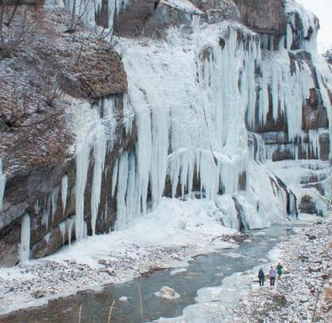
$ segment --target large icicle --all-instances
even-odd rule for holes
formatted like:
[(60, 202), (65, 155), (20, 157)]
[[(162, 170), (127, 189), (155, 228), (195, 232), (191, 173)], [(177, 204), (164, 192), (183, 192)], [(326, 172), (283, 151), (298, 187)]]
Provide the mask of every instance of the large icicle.
[(108, 115), (106, 115), (106, 119), (104, 121), (100, 116), (99, 107), (91, 107), (87, 104), (79, 104), (73, 111), (73, 118), (75, 131), (77, 138), (76, 172), (76, 183), (75, 187), (76, 191), (76, 204), (75, 227), (76, 236), (77, 240), (83, 238), (86, 233), (86, 224), (84, 220), (85, 213), (84, 206), (84, 198), (90, 159), (91, 150), (93, 149), (94, 153), (94, 167), (91, 201), (91, 208), (92, 228), (93, 234), (95, 231), (95, 225), (100, 199), (102, 179), (101, 180), (104, 167), (106, 148), (106, 139), (105, 128), (102, 122), (108, 122)]
[(30, 237), (31, 233), (30, 222), (30, 216), (27, 214), (25, 214), (22, 219), (21, 228), (21, 235), (20, 254), (20, 261), (23, 262), (29, 260), (30, 256)]
[(3, 174), (2, 161), (0, 157), (0, 211), (2, 210), (3, 206), (3, 200), (5, 189), (6, 181), (6, 177), (4, 173)]
[(63, 214), (65, 213), (67, 200), (68, 190), (68, 176), (66, 175), (64, 175), (61, 182), (61, 192), (62, 204)]
[(104, 127), (101, 123), (97, 123), (96, 126), (97, 128), (94, 129), (95, 133), (94, 152), (93, 151), (94, 161), (93, 180), (92, 184), (91, 195), (91, 221), (92, 233), (94, 236), (95, 232), (96, 222), (97, 218), (100, 200), (102, 185), (102, 176), (104, 168), (106, 152), (106, 146), (107, 142)]

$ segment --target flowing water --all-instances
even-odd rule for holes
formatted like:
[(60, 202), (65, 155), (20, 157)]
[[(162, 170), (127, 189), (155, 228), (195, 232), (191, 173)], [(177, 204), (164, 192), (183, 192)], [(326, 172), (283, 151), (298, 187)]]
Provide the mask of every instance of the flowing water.
[[(197, 290), (203, 287), (220, 285), (223, 278), (237, 272), (245, 271), (259, 264), (262, 258), (266, 259), (268, 251), (281, 240), (287, 239), (293, 232), (290, 227), (282, 226), (273, 226), (275, 227), (248, 233), (248, 239), (241, 243), (237, 249), (224, 249), (212, 254), (198, 256), (191, 262), (186, 271), (172, 275), (169, 269), (154, 272), (144, 277), (122, 284), (105, 286), (102, 291), (85, 291), (69, 297), (51, 300), (46, 306), (21, 310), (0, 317), (0, 322), (5, 323), (22, 322), (26, 323), (31, 322), (54, 322), (58, 323), (63, 322), (69, 323), (73, 322), (86, 323), (100, 322), (125, 323), (148, 322), (161, 317), (173, 317), (181, 315), (183, 308), (195, 302)], [(155, 292), (159, 291), (162, 286), (172, 287), (180, 295), (179, 299), (169, 300), (155, 296)], [(119, 299), (126, 296), (125, 300)]]

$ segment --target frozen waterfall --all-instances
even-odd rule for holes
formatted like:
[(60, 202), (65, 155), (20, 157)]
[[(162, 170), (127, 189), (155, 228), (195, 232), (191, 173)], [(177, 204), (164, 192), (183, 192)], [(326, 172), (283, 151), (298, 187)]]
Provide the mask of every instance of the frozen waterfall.
[[(293, 158), (297, 159), (299, 150), (319, 158), (321, 129), (304, 132), (302, 128), (303, 106), (309, 96), (310, 89), (319, 89), (330, 118), (331, 108), (326, 87), (331, 87), (332, 81), (326, 78), (326, 65), (315, 53), (316, 22), (313, 16), (299, 10), (292, 0), (285, 2), (289, 17), (287, 34), (280, 39), (278, 50), (272, 48), (272, 40), (262, 38), (237, 23), (224, 22), (210, 25), (201, 24), (193, 18), (192, 34), (180, 28), (169, 28), (166, 40), (120, 39), (117, 49), (122, 57), (128, 77), (129, 89), (123, 100), (124, 125), (127, 135), (131, 132), (132, 122), (136, 122), (137, 140), (134, 150), (121, 152), (113, 167), (112, 183), (103, 183), (102, 176), (105, 166), (105, 157), (112, 134), (113, 124), (105, 122), (105, 115), (101, 115), (96, 107), (81, 106), (74, 118), (76, 126), (77, 142), (76, 206), (75, 229), (78, 240), (86, 233), (85, 212), (91, 212), (91, 227), (94, 235), (102, 185), (110, 185), (109, 191), (110, 197), (117, 198), (115, 229), (125, 229), (131, 221), (157, 206), (167, 190), (171, 197), (191, 198), (197, 189), (207, 199), (216, 202), (221, 194), (236, 198), (241, 204), (244, 214), (243, 220), (249, 228), (266, 226), (287, 216), (287, 193), (279, 188), (278, 180), (273, 173), (264, 163), (272, 158), (276, 150), (290, 150)], [(258, 153), (265, 152), (265, 156), (255, 156), (249, 151), (247, 126), (265, 125), (270, 111), (275, 122), (281, 116), (286, 120), (286, 144), (270, 145)], [(311, 51), (312, 64), (304, 60), (291, 59), (289, 54), (294, 42), (294, 19), (295, 12), (302, 17), (302, 37), (299, 45), (302, 50)], [(90, 159), (94, 161), (91, 203), (91, 210), (84, 210), (84, 196)], [(110, 1), (111, 19), (122, 4), (117, 1)], [(112, 115), (113, 105), (112, 100), (103, 100), (103, 109)], [(308, 27), (314, 29), (310, 38), (306, 34)], [(232, 225), (238, 221), (232, 216), (229, 220)]]

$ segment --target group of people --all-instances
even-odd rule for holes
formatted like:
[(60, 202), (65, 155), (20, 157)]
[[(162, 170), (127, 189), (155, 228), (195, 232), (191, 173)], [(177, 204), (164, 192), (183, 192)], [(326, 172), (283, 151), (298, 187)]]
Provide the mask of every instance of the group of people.
[[(275, 280), (277, 273), (278, 275), (278, 279), (280, 279), (283, 272), (283, 266), (280, 264), (282, 263), (278, 263), (275, 270), (274, 266), (271, 266), (270, 271), (269, 269), (270, 286), (274, 286), (275, 284)], [(265, 276), (263, 268), (260, 268), (259, 273), (258, 271), (259, 285), (262, 286), (264, 285)]]

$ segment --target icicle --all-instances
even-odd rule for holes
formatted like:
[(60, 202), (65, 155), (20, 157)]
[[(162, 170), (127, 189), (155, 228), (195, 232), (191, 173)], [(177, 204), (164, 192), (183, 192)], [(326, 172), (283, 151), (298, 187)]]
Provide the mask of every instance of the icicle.
[(70, 246), (72, 239), (72, 230), (74, 222), (74, 220), (72, 219), (66, 219), (66, 226), (68, 234), (68, 242)]
[(140, 204), (140, 200), (138, 184), (137, 177), (136, 162), (134, 154), (130, 154), (128, 158), (128, 179), (125, 202), (127, 207), (126, 210), (126, 224), (129, 224), (132, 219), (137, 218), (140, 214), (141, 209)]
[(49, 221), (51, 213), (51, 205), (50, 200), (49, 198), (44, 200), (44, 206), (42, 215), (42, 219), (41, 224), (45, 226), (47, 232), (49, 225)]
[(21, 235), (20, 254), (20, 261), (23, 262), (28, 261), (30, 257), (30, 234), (31, 236), (30, 227), (30, 216), (27, 214), (25, 214), (22, 219), (21, 226)]
[(287, 24), (286, 39), (286, 49), (289, 50), (291, 49), (293, 41), (293, 39), (292, 26), (289, 24)]
[(51, 198), (52, 214), (52, 221), (54, 221), (54, 216), (56, 212), (57, 208), (57, 202), (58, 198), (59, 190), (57, 187), (56, 190), (55, 188), (51, 194)]
[(62, 239), (63, 241), (62, 243), (64, 246), (65, 242), (66, 226), (66, 222), (62, 222), (61, 224), (60, 222), (59, 228), (62, 235)]
[(84, 219), (84, 198), (90, 159), (90, 153), (93, 146), (95, 162), (91, 201), (91, 207), (93, 226), (93, 230), (95, 230), (95, 222), (100, 199), (102, 170), (104, 169), (104, 162), (106, 150), (106, 139), (103, 125), (102, 124), (103, 120), (100, 118), (99, 109), (93, 108), (86, 104), (75, 106), (73, 111), (74, 117), (74, 128), (77, 136), (76, 161), (76, 182), (75, 186), (76, 190), (76, 204), (75, 227), (76, 239), (79, 240), (84, 237), (86, 229), (85, 230), (86, 225)]
[(102, 185), (102, 176), (104, 169), (105, 160), (106, 152), (106, 139), (103, 125), (102, 127), (101, 125), (98, 130), (96, 128), (95, 131), (97, 132), (95, 141), (94, 152), (94, 164), (93, 177), (91, 197), (91, 221), (92, 233), (94, 236), (95, 232), (96, 222), (100, 200)]
[[(88, 1), (84, 0), (69, 0), (71, 1), (64, 1), (66, 8), (72, 12), (75, 12), (78, 17), (93, 26), (97, 25), (95, 21), (97, 15), (100, 11), (102, 7), (103, 1), (101, 0)], [(108, 10), (107, 14), (108, 22), (108, 26), (109, 30), (113, 30), (113, 22), (115, 15), (117, 15), (123, 7), (125, 7), (130, 0), (107, 0), (106, 2)]]
[(61, 190), (62, 204), (63, 214), (65, 213), (67, 200), (68, 190), (68, 176), (66, 175), (64, 175), (61, 182)]
[(76, 166), (76, 209), (75, 224), (75, 228), (76, 236), (77, 240), (83, 238), (84, 226), (84, 196), (86, 184), (89, 161), (90, 149), (87, 143), (82, 140), (77, 149)]
[(5, 191), (6, 177), (3, 172), (2, 165), (2, 161), (0, 157), (0, 211), (2, 211), (3, 205), (3, 200)]
[(50, 238), (51, 237), (51, 233), (50, 232), (48, 233), (44, 236), (44, 240), (45, 240), (48, 246)]
[(115, 226), (116, 231), (117, 230), (126, 228), (127, 224), (127, 220), (126, 199), (126, 195), (128, 179), (128, 152), (124, 152), (120, 158), (119, 165), (118, 176), (117, 199), (117, 218)]
[(41, 213), (40, 212), (40, 202), (38, 199), (35, 203), (34, 208), (34, 212), (37, 214)]
[(115, 196), (117, 180), (118, 176), (118, 159), (117, 159), (113, 168), (112, 177), (112, 185), (111, 196), (113, 197)]

